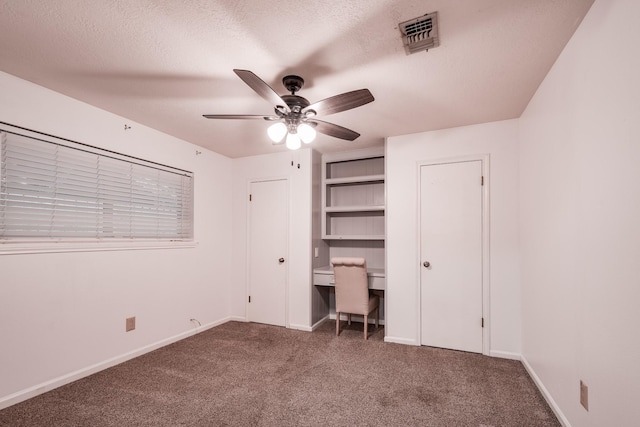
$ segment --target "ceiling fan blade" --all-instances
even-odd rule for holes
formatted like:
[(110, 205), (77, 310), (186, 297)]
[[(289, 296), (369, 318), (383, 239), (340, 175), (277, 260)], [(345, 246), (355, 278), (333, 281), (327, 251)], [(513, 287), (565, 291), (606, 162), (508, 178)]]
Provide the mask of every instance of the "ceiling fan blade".
[(374, 97), (368, 89), (361, 89), (330, 97), (312, 104), (302, 110), (303, 113), (309, 110), (314, 110), (319, 115), (328, 115), (344, 111), (358, 107), (374, 101)]
[(290, 109), (284, 100), (266, 83), (251, 71), (246, 70), (234, 69), (233, 71), (250, 87), (259, 95), (266, 100), (271, 103), (272, 106), (283, 106), (288, 113)]
[(308, 120), (307, 123), (315, 124), (315, 131), (334, 137), (346, 140), (353, 141), (361, 135), (354, 131), (335, 124), (319, 120)]
[(260, 119), (269, 121), (272, 120), (276, 120), (280, 118), (276, 117), (267, 116), (259, 115), (240, 115), (218, 114), (206, 114), (202, 116), (209, 119)]

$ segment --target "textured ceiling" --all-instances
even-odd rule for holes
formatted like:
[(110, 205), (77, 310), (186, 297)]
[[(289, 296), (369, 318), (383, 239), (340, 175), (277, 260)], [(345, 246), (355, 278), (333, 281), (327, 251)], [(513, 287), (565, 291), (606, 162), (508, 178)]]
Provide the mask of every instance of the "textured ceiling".
[[(369, 88), (376, 101), (356, 109), (321, 118), (359, 132), (362, 136), (352, 143), (320, 134), (312, 146), (325, 153), (383, 144), (384, 137), (519, 117), (537, 88), (594, 0), (274, 0), (159, 0), (101, 1), (71, 0), (0, 0), (0, 66), (1, 70), (230, 157), (253, 155), (285, 150), (284, 146), (272, 146), (266, 134), (267, 122), (207, 120), (201, 114), (273, 114), (273, 107), (249, 88), (231, 71), (235, 68), (252, 70), (280, 94), (287, 94), (280, 81), (285, 74), (299, 74), (306, 80), (300, 95), (313, 102), (350, 90)], [(396, 24), (434, 11), (438, 11), (440, 46), (429, 51), (407, 56)]]

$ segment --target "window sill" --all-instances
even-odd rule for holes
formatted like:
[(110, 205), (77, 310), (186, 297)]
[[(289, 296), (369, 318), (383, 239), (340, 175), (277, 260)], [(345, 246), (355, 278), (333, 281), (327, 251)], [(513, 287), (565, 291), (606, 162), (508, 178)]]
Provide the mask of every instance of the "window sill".
[(83, 252), (118, 251), (146, 250), (195, 248), (199, 243), (195, 241), (138, 241), (134, 242), (128, 241), (92, 242), (88, 242), (66, 241), (62, 240), (54, 242), (0, 242), (0, 255), (29, 254), (56, 253)]

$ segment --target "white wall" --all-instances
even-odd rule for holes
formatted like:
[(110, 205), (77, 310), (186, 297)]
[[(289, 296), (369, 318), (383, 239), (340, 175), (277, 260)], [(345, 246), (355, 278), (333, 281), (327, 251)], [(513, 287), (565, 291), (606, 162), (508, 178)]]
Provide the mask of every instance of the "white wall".
[(287, 318), (288, 326), (295, 329), (310, 330), (311, 324), (312, 224), (312, 151), (309, 147), (293, 151), (234, 159), (232, 184), (233, 188), (233, 243), (232, 247), (233, 261), (233, 276), (231, 282), (231, 313), (237, 320), (247, 320), (246, 307), (247, 299), (247, 211), (249, 182), (267, 178), (287, 178), (289, 183), (289, 250), (287, 266), (288, 270), (288, 294), (289, 298)]
[[(638, 51), (640, 3), (634, 0), (597, 0), (532, 100), (521, 119), (389, 138), (387, 142), (387, 341), (419, 344), (417, 212), (417, 161), (472, 154), (490, 154), (491, 246), (491, 354), (506, 356), (522, 354), (524, 362), (567, 426), (634, 425), (640, 417), (639, 327), (640, 323), (640, 141), (640, 58)], [(0, 72), (0, 120), (196, 172), (196, 248), (13, 255), (0, 255), (0, 408), (194, 331), (190, 318), (196, 318), (206, 327), (232, 318), (245, 319), (246, 283), (246, 191), (249, 180), (271, 176), (289, 177), (291, 201), (289, 285), (289, 325), (303, 329), (310, 327), (311, 251), (311, 149), (232, 160)], [(578, 404), (578, 385), (581, 378), (589, 386), (590, 409), (588, 413)], [(137, 331), (124, 333), (124, 317), (137, 316)], [(123, 131), (125, 122), (133, 128)]]
[[(576, 426), (637, 426), (640, 419), (640, 329), (640, 57), (638, 53), (640, 4), (637, 0), (597, 0), (542, 84), (521, 118), (520, 181), (522, 299), (523, 311), (523, 359), (549, 394), (566, 424)], [(582, 378), (589, 386), (589, 412), (579, 406), (579, 382)]]
[[(322, 231), (321, 227), (323, 202), (322, 199), (322, 155), (318, 152), (312, 149), (312, 252), (313, 256), (312, 269), (329, 265), (329, 241), (322, 239)], [(311, 326), (318, 324), (329, 315), (330, 303), (329, 290), (325, 287), (321, 287), (311, 286)], [(315, 252), (317, 249), (317, 257)]]
[[(228, 249), (231, 244), (231, 189), (227, 184), (232, 168), (232, 160), (7, 74), (0, 73), (0, 120), (16, 125), (192, 171), (195, 175), (195, 239), (198, 245), (193, 248), (125, 251), (0, 255), (0, 408), (4, 407), (173, 340), (192, 334), (195, 330), (191, 318), (197, 318), (203, 328), (225, 321), (231, 315), (228, 307), (231, 255)], [(125, 317), (137, 316), (136, 330), (125, 334)], [(132, 127), (124, 132), (124, 123)]]
[(490, 354), (504, 357), (517, 357), (520, 353), (520, 291), (518, 263), (517, 188), (517, 120), (504, 121), (388, 138), (386, 146), (387, 224), (387, 239), (386, 340), (416, 345), (420, 344), (419, 329), (419, 279), (418, 200), (419, 162), (459, 156), (490, 154), (490, 178), (489, 182), (490, 212)]

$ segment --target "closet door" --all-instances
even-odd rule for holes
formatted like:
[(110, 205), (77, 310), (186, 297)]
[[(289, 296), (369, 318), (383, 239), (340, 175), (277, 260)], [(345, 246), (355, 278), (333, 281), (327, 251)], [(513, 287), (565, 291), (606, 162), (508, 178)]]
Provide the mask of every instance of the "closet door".
[(288, 231), (288, 183), (286, 179), (253, 182), (250, 185), (248, 246), (249, 284), (248, 313), (249, 321), (281, 326), (286, 326), (287, 301)]
[(483, 248), (482, 235), (482, 161), (471, 161), (420, 166), (420, 200), (421, 308), (421, 344), (425, 345), (481, 353), (483, 348), (483, 305), (482, 292), (483, 288), (482, 253)]

